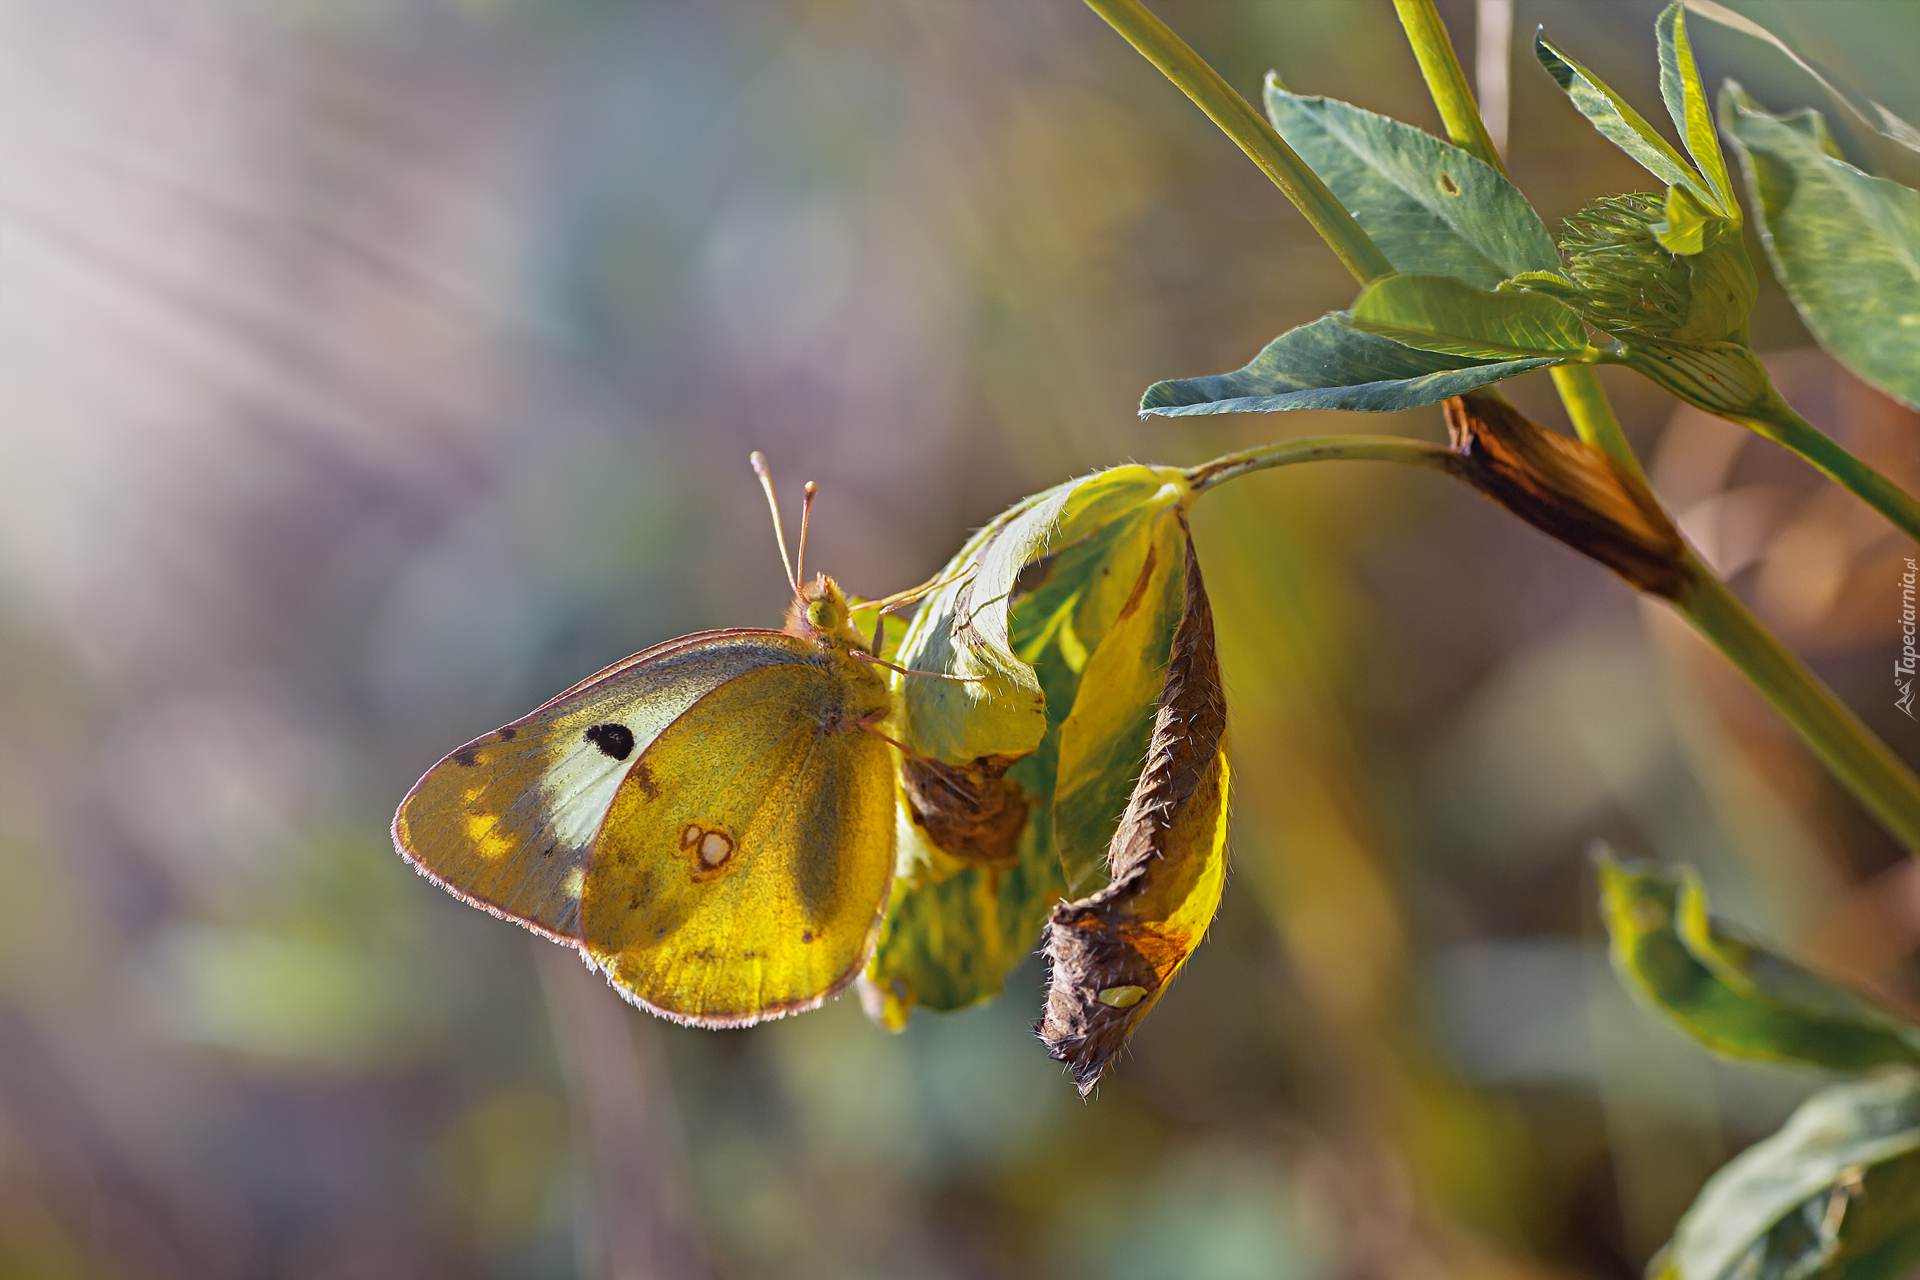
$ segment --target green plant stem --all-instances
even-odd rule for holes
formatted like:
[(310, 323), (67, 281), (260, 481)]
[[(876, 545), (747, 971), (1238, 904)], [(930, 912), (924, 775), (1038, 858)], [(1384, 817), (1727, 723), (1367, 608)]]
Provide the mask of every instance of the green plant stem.
[[(1911, 852), (1920, 855), (1920, 780), (1688, 551), (1688, 585), (1674, 607), (1754, 685), (1841, 783)], [(1383, 256), (1291, 149), (1195, 53), (1134, 0), (1086, 1), (1196, 102), (1282, 188), (1363, 284), (1390, 270)], [(1347, 436), (1301, 439), (1227, 455), (1187, 472), (1197, 494), (1235, 476), (1297, 462), (1342, 459), (1394, 461), (1461, 475), (1465, 460), (1442, 446), (1404, 438)], [(1431, 0), (1394, 0), (1452, 142), (1505, 171), (1487, 136), (1460, 64)], [(1800, 418), (1775, 394), (1763, 419), (1734, 419), (1794, 450), (1920, 540), (1920, 504)], [(1553, 378), (1580, 439), (1609, 456), (1625, 482), (1651, 492), (1592, 368), (1575, 365), (1554, 368)], [(1312, 190), (1340, 215), (1320, 217), (1296, 191)]]
[(1584, 364), (1553, 366), (1550, 374), (1579, 439), (1604, 452), (1623, 476), (1650, 494), (1650, 486), (1639, 462), (1627, 441), (1594, 369)]
[(1452, 143), (1499, 170), (1503, 168), (1449, 36), (1432, 0), (1394, 0), (1395, 9)]
[[(1504, 166), (1486, 129), (1471, 88), (1433, 0), (1394, 0), (1397, 14), (1452, 143), (1504, 173)], [(1649, 484), (1620, 427), (1594, 371), (1583, 364), (1553, 367), (1551, 375), (1579, 439), (1607, 454), (1625, 480), (1650, 495)]]
[(1920, 541), (1920, 502), (1798, 415), (1776, 391), (1770, 391), (1766, 404), (1756, 415), (1725, 413), (1721, 415), (1789, 449), (1880, 513), (1910, 538)]
[(1721, 581), (1689, 553), (1690, 586), (1673, 606), (1751, 682), (1829, 770), (1910, 853), (1920, 854), (1920, 780), (1844, 704), (1758, 621)]
[(1137, 0), (1086, 0), (1087, 4), (1207, 114), (1285, 194), (1362, 285), (1394, 272), (1389, 261), (1312, 169), (1288, 145), (1269, 123), (1187, 44)]
[(1187, 475), (1196, 495), (1230, 479), (1270, 468), (1304, 462), (1332, 460), (1360, 460), (1389, 461), (1452, 473), (1460, 471), (1465, 460), (1442, 445), (1404, 437), (1343, 435), (1300, 439), (1276, 443), (1225, 455), (1188, 470)]

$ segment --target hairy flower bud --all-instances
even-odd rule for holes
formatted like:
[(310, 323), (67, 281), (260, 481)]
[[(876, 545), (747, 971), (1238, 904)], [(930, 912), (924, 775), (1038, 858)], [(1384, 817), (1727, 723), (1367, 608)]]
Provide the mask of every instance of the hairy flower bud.
[(1656, 230), (1671, 221), (1669, 211), (1659, 197), (1636, 193), (1606, 198), (1569, 217), (1560, 247), (1568, 262), (1567, 274), (1576, 288), (1544, 288), (1529, 281), (1528, 287), (1547, 292), (1576, 307), (1590, 324), (1629, 343), (1646, 338), (1676, 343), (1712, 343), (1743, 335), (1757, 291), (1757, 280), (1736, 225), (1715, 216), (1700, 224), (1701, 248), (1696, 252), (1679, 256), (1660, 245)]

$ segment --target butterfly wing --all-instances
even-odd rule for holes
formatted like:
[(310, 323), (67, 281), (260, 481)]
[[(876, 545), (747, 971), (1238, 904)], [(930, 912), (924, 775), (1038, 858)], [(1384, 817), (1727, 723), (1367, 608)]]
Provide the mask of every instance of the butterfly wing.
[(861, 720), (887, 709), (885, 684), (835, 654), (822, 664), (764, 666), (734, 676), (695, 703), (653, 741), (621, 783), (594, 848), (582, 906), (583, 950), (633, 1001), (676, 1020), (709, 1026), (740, 1025), (816, 1006), (851, 981), (867, 958), (893, 874), (894, 802), (891, 762), (885, 741), (861, 729)]
[(580, 941), (580, 904), (590, 849), (622, 784), (662, 732), (706, 694), (749, 671), (819, 664), (819, 647), (782, 632), (740, 629), (696, 634), (655, 646), (590, 677), (523, 717), (452, 752), (424, 776), (400, 805), (392, 828), (396, 847), (413, 866), (457, 897), (559, 941)]

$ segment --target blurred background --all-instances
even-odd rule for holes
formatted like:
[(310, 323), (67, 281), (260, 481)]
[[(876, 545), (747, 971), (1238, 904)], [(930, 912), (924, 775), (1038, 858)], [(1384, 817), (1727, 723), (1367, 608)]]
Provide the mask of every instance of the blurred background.
[[(440, 755), (629, 651), (699, 627), (776, 624), (787, 597), (746, 452), (765, 449), (784, 488), (820, 481), (811, 560), (866, 595), (919, 582), (1005, 504), (1077, 472), (1129, 459), (1188, 464), (1262, 440), (1351, 429), (1442, 436), (1438, 407), (1380, 419), (1307, 414), (1138, 422), (1132, 407), (1150, 380), (1237, 368), (1274, 334), (1350, 301), (1352, 282), (1263, 177), (1154, 71), (1075, 0), (465, 0), (13, 0), (0, 21), (0, 1277), (1238, 1277), (1631, 1275), (1721, 1160), (1774, 1127), (1814, 1080), (1716, 1063), (1626, 999), (1604, 967), (1587, 845), (1698, 864), (1723, 911), (1891, 1000), (1912, 1002), (1920, 878), (1709, 650), (1615, 579), (1443, 478), (1355, 463), (1262, 474), (1208, 498), (1195, 522), (1220, 628), (1239, 776), (1232, 879), (1212, 937), (1088, 1104), (1030, 1035), (1044, 975), (1031, 961), (992, 1005), (882, 1033), (853, 1001), (741, 1033), (692, 1032), (631, 1010), (566, 952), (450, 899), (392, 854), (386, 828), (399, 797)], [(1609, 373), (1617, 407), (1690, 537), (1900, 752), (1920, 754), (1888, 683), (1906, 544), (1783, 452)], [(1510, 168), (1551, 224), (1600, 194), (1652, 185), (1566, 105), (1526, 48), (1536, 22), (1655, 117), (1654, 2), (1519, 0), (1513, 21)], [(1264, 73), (1438, 129), (1386, 0), (1164, 0), (1156, 8), (1251, 97)], [(1920, 484), (1919, 422), (1820, 355), (1770, 280), (1753, 331), (1794, 404), (1909, 487)], [(1920, 5), (1831, 1), (1740, 5), (1903, 116), (1920, 119)], [(1696, 22), (1708, 82), (1731, 73), (1775, 110), (1818, 100), (1776, 52)], [(1536, 419), (1563, 426), (1545, 377), (1506, 385)], [(1475, 4), (1441, 0), (1471, 68)]]

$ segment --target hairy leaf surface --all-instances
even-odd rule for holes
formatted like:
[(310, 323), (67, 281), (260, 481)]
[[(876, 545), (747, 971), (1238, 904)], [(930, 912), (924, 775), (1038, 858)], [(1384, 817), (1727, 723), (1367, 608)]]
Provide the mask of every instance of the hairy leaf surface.
[(1738, 219), (1737, 206), (1729, 210), (1713, 187), (1632, 106), (1588, 70), (1539, 34), (1535, 41), (1535, 55), (1580, 112), (1602, 134), (1667, 186), (1685, 186), (1705, 206), (1720, 215)]
[(1741, 217), (1715, 127), (1713, 110), (1696, 65), (1686, 25), (1684, 4), (1671, 2), (1659, 15), (1656, 25), (1662, 99), (1697, 169), (1717, 196), (1717, 210), (1700, 210), (1701, 214), (1717, 212), (1737, 222)]

